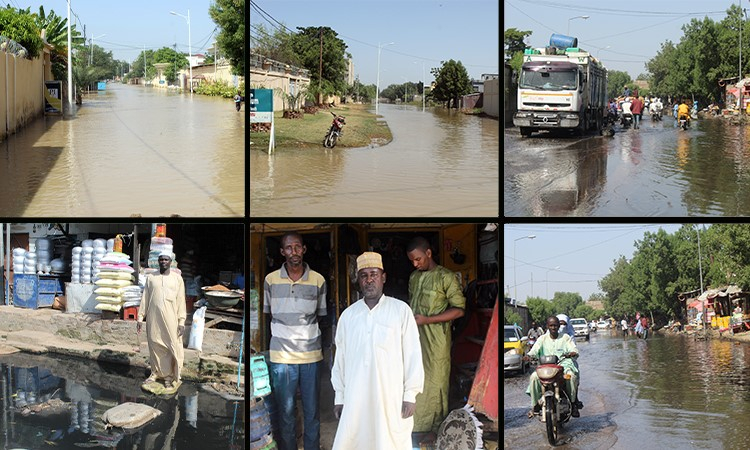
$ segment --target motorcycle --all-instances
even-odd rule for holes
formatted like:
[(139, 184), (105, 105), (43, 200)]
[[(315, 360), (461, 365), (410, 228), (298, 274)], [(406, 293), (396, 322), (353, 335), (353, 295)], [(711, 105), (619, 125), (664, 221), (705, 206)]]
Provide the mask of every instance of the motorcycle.
[(623, 128), (629, 128), (633, 123), (633, 115), (628, 113), (623, 113), (621, 119), (621, 124)]
[(329, 112), (334, 116), (331, 126), (326, 135), (323, 142), (325, 147), (330, 148), (334, 148), (339, 137), (343, 136), (343, 125), (345, 125), (345, 117), (337, 115), (333, 112)]
[(662, 119), (662, 108), (656, 107), (650, 109), (651, 119), (653, 121), (661, 121)]
[(684, 115), (683, 115), (679, 117), (679, 125), (683, 130), (687, 130), (690, 126), (690, 121), (688, 117)]
[(555, 446), (563, 424), (569, 421), (572, 416), (572, 402), (565, 388), (565, 381), (568, 377), (564, 373), (564, 368), (558, 363), (570, 355), (565, 353), (560, 359), (555, 355), (546, 355), (538, 357), (529, 357), (533, 360), (538, 359), (539, 363), (535, 370), (542, 387), (542, 395), (539, 401), (541, 407), (540, 420), (546, 424), (547, 437), (550, 445)]

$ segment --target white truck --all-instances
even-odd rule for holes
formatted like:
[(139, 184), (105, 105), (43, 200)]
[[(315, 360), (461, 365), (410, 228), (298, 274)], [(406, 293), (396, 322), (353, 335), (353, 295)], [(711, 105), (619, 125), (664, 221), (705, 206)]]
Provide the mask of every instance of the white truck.
[(589, 130), (596, 129), (600, 134), (604, 126), (608, 106), (607, 93), (607, 69), (589, 53), (577, 47), (577, 39), (570, 37), (572, 46), (563, 48), (551, 47), (524, 50), (524, 60), (518, 82), (517, 110), (513, 118), (514, 125), (519, 127), (522, 136), (527, 137), (536, 131), (544, 129), (572, 129), (583, 135)]

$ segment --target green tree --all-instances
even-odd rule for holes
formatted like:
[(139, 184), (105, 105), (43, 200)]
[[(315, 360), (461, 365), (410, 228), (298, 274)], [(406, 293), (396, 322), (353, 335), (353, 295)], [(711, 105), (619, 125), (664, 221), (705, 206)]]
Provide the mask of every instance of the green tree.
[[(30, 59), (38, 58), (43, 48), (43, 43), (38, 26), (36, 24), (34, 18), (29, 12), (29, 10), (22, 10), (14, 8), (9, 5), (7, 7), (0, 9), (0, 35), (14, 41), (25, 48), (25, 54), (17, 55)], [(8, 44), (2, 43), (3, 47)]]
[(445, 102), (446, 108), (458, 108), (459, 100), (461, 96), (472, 92), (471, 81), (465, 68), (460, 61), (451, 60), (445, 62), (441, 62), (441, 68), (432, 68), (431, 71), (435, 78), (435, 87), (432, 92), (433, 97), (436, 101)]
[(244, 15), (245, 7), (245, 0), (214, 0), (209, 7), (209, 14), (212, 19), (220, 29), (216, 39), (218, 45), (221, 51), (229, 60), (234, 74), (239, 75), (244, 74), (245, 48), (245, 29), (246, 19)]
[(583, 300), (579, 293), (565, 292), (555, 292), (552, 300), (553, 310), (553, 314), (564, 314), (571, 316), (578, 306), (583, 305)]
[[(35, 23), (40, 32), (44, 32), (46, 42), (52, 46), (50, 56), (52, 67), (52, 72), (55, 79), (60, 80), (66, 79), (67, 75), (67, 19), (56, 15), (53, 9), (46, 13), (43, 6), (40, 6), (38, 14), (33, 15)], [(77, 30), (75, 24), (71, 24), (71, 41), (73, 46), (78, 47), (84, 45), (84, 39)]]
[(505, 31), (504, 35), (505, 59), (506, 61), (511, 59), (519, 52), (522, 54), (527, 47), (525, 43), (525, 39), (532, 34), (532, 31), (521, 31), (515, 28), (510, 28)]
[(621, 316), (628, 312), (632, 309), (630, 305), (624, 304), (623, 294), (629, 286), (630, 278), (629, 274), (630, 264), (624, 256), (621, 256), (615, 260), (609, 274), (605, 275), (598, 283), (600, 288), (605, 294), (605, 310), (609, 313), (616, 316)]
[(520, 327), (522, 324), (522, 319), (520, 315), (519, 314), (515, 312), (510, 311), (505, 314), (504, 315), (504, 324), (509, 325), (518, 324)]
[(177, 79), (177, 73), (178, 71), (189, 67), (189, 62), (186, 56), (172, 48), (166, 47), (162, 47), (153, 53), (152, 58), (152, 64), (161, 63), (168, 63), (171, 65), (164, 69), (164, 76), (169, 83), (174, 83)]
[[(298, 27), (299, 32), (292, 38), (292, 48), (299, 59), (301, 66), (310, 71), (311, 77), (310, 90), (315, 95), (340, 95), (345, 93), (347, 89), (346, 79), (347, 69), (346, 57), (351, 56), (346, 53), (347, 46), (334, 30), (328, 27)], [(321, 38), (322, 40), (322, 81), (321, 78)]]
[(129, 73), (130, 77), (144, 77), (144, 54), (145, 58), (146, 70), (145, 75), (147, 79), (151, 79), (156, 76), (156, 70), (153, 65), (154, 63), (154, 57), (153, 59), (154, 51), (152, 50), (146, 50), (141, 52), (131, 65), (131, 69)]
[(376, 89), (375, 85), (363, 85), (357, 76), (355, 79), (353, 84), (347, 88), (347, 95), (351, 96), (356, 101), (360, 101), (366, 103), (371, 102), (374, 98), (375, 89)]
[(580, 304), (573, 310), (572, 315), (570, 315), (571, 319), (574, 318), (585, 318), (589, 321), (593, 320), (597, 318), (599, 314), (590, 306), (586, 304)]
[(286, 27), (275, 29), (272, 34), (262, 23), (257, 25), (252, 25), (258, 37), (251, 42), (251, 51), (256, 54), (291, 65), (297, 66), (301, 65), (300, 59), (293, 47), (293, 41), (295, 33), (288, 31)]
[(531, 320), (541, 324), (546, 323), (547, 318), (552, 315), (556, 315), (553, 304), (549, 300), (538, 297), (529, 297), (526, 302), (526, 305), (528, 309)]

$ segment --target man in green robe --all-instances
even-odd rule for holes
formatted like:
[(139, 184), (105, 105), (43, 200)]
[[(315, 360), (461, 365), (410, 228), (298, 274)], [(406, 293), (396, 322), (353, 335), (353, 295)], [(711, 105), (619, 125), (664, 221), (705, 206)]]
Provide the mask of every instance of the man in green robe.
[(464, 316), (465, 301), (458, 278), (455, 273), (437, 264), (433, 259), (429, 242), (422, 237), (417, 237), (412, 240), (407, 248), (407, 255), (415, 268), (409, 279), (409, 300), (419, 331), (425, 377), (423, 392), (416, 397), (416, 410), (414, 416), (414, 433), (420, 437), (420, 443), (431, 443), (435, 441), (438, 428), (448, 414), (449, 379), (451, 367), (451, 321)]

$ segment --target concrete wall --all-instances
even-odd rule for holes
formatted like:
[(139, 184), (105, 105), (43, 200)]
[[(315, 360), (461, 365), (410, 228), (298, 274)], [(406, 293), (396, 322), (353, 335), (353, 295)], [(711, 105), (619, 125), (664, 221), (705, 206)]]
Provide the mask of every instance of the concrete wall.
[(494, 117), (499, 117), (499, 79), (493, 79), (484, 81), (483, 106), (483, 112)]
[(45, 70), (42, 58), (31, 60), (19, 58), (0, 50), (0, 140), (4, 140), (9, 135), (13, 133), (37, 116), (42, 114), (44, 110), (44, 74)]
[[(269, 71), (251, 67), (250, 70), (250, 87), (255, 88), (274, 89), (274, 111), (282, 111), (284, 107), (284, 100), (282, 97), (282, 91), (285, 95), (290, 93), (290, 85), (293, 80), (297, 89), (301, 86), (305, 88), (309, 85), (310, 80), (298, 75)], [(300, 105), (304, 104), (304, 99), (301, 100)]]

